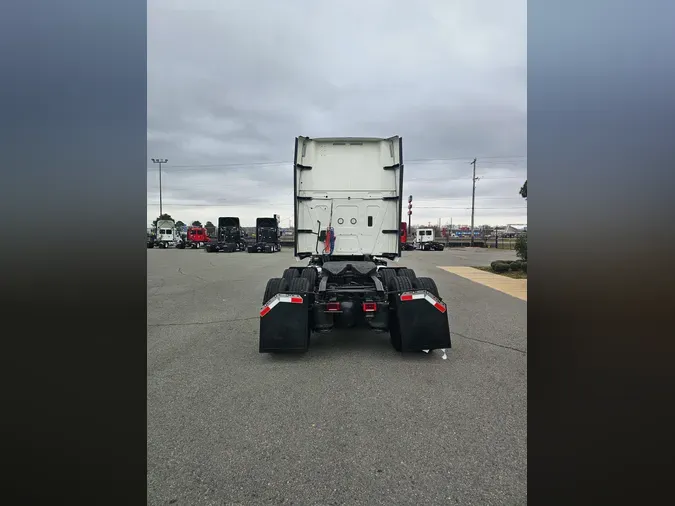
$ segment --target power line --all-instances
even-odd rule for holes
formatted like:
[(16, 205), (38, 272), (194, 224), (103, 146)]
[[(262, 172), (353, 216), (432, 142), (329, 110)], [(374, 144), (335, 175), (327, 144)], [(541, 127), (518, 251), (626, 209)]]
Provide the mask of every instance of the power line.
[[(422, 209), (446, 209), (467, 210), (471, 210), (473, 207), (457, 207), (435, 206), (418, 206), (415, 208)], [(527, 206), (512, 206), (510, 207), (475, 207), (474, 210), (496, 210), (517, 209), (527, 209)]]
[[(435, 177), (407, 177), (405, 182), (411, 181), (434, 182), (459, 181), (467, 180), (468, 181), (472, 179), (472, 176), (464, 177), (460, 177), (450, 178), (437, 176)], [(484, 180), (496, 180), (494, 181), (512, 179), (522, 180), (523, 178), (527, 178), (527, 174), (520, 176), (479, 176), (479, 179)], [(190, 188), (194, 189), (196, 187), (200, 184), (191, 184)], [(211, 186), (210, 183), (203, 183), (204, 185)]]
[[(482, 196), (478, 195), (475, 199), (499, 200), (522, 200), (522, 197), (502, 197)], [(427, 201), (433, 201), (456, 200), (463, 200), (471, 198), (467, 196), (465, 197), (441, 197), (435, 198), (421, 199), (422, 202)]]
[[(178, 172), (174, 169), (218, 168), (239, 167), (274, 165), (292, 164), (294, 162), (286, 160), (287, 161), (276, 161), (242, 162), (233, 162), (214, 164), (175, 165), (165, 165), (165, 169), (168, 168), (172, 169), (171, 172)], [(428, 163), (454, 161), (467, 161), (473, 159), (473, 157), (452, 157), (448, 158), (436, 158), (414, 159), (408, 159), (403, 162), (407, 163)], [(502, 160), (527, 159), (527, 155), (514, 155), (510, 156), (495, 156), (481, 157), (481, 159), (492, 160)], [(512, 163), (514, 162), (503, 161), (502, 163)]]
[[(245, 206), (256, 205), (268, 207), (279, 207), (283, 206), (285, 207), (294, 205), (285, 203), (283, 204), (277, 204), (269, 203), (265, 201), (261, 201), (259, 202), (237, 203), (206, 204), (182, 204), (174, 203), (164, 204), (165, 206), (182, 207), (230, 207)], [(147, 207), (153, 206), (157, 204), (147, 203)]]
[[(471, 176), (466, 177), (448, 178), (440, 176), (428, 178), (418, 178), (414, 177), (410, 178), (406, 178), (407, 181), (432, 181), (434, 182), (443, 181), (473, 180)], [(524, 175), (522, 176), (496, 176), (492, 177), (478, 176), (482, 180), (493, 180), (516, 179), (521, 179), (528, 176)]]
[[(207, 164), (185, 165), (167, 165), (170, 167), (182, 168), (201, 167), (222, 167), (243, 165), (241, 166), (256, 165), (285, 164), (292, 164), (293, 162), (289, 160), (283, 161), (269, 161), (247, 162), (231, 162), (220, 164)], [(466, 156), (464, 157), (434, 158), (407, 159), (403, 162), (408, 163), (432, 162), (439, 161), (462, 161), (472, 159), (472, 157)], [(511, 155), (507, 156), (498, 156), (480, 157), (483, 159), (493, 160), (502, 159), (526, 159), (527, 155)]]
[[(234, 207), (241, 206), (258, 205), (268, 207), (286, 207), (294, 205), (292, 203), (277, 204), (265, 202), (251, 202), (247, 203), (234, 203), (212, 204), (191, 204), (165, 203), (165, 206), (182, 207)], [(417, 206), (418, 209), (445, 209), (470, 210), (472, 207), (459, 207), (437, 206)], [(518, 209), (527, 209), (527, 206), (511, 206), (509, 207), (476, 207), (475, 210), (495, 210)], [(157, 204), (147, 203), (148, 208)]]

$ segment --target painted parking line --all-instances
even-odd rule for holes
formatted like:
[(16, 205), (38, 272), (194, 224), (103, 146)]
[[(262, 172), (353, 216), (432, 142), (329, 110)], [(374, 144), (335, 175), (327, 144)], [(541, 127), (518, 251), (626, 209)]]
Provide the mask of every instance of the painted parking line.
[(438, 268), (470, 280), (488, 287), (502, 292), (522, 300), (527, 301), (527, 279), (515, 279), (483, 271), (472, 267), (450, 266), (438, 266)]

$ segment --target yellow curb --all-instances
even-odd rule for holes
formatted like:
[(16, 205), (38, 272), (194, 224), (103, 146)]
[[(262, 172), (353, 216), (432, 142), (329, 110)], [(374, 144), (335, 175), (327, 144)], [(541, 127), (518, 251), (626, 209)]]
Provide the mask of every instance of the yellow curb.
[(525, 301), (527, 301), (527, 279), (515, 279), (479, 270), (472, 267), (449, 266), (451, 267), (440, 266), (436, 267), (446, 271), (507, 294)]

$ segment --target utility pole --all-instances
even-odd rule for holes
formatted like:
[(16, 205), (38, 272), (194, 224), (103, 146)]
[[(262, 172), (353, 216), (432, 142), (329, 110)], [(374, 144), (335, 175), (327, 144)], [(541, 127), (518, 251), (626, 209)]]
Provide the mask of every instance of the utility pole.
[(152, 162), (158, 164), (159, 164), (159, 182), (160, 204), (160, 217), (161, 217), (163, 213), (162, 204), (162, 164), (168, 162), (168, 160), (164, 159), (152, 158)]
[(474, 245), (474, 224), (475, 202), (475, 198), (476, 180), (477, 182), (476, 173), (476, 157), (472, 162), (470, 162), (473, 166), (473, 175), (472, 179), (473, 183), (472, 198), (471, 223), (471, 235), (470, 244), (472, 248)]

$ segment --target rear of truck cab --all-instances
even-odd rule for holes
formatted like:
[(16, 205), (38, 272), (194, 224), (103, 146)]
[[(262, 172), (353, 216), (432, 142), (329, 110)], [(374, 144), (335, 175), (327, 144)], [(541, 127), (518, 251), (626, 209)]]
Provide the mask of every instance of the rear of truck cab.
[(418, 351), (450, 347), (449, 323), (444, 302), (429, 291), (438, 292), (432, 279), (416, 278), (413, 270), (386, 268), (386, 260), (397, 260), (403, 248), (401, 237), (406, 235), (401, 217), (403, 181), (402, 140), (396, 136), (388, 138), (295, 138), (294, 179), (295, 256), (297, 260), (310, 259), (306, 266), (290, 267), (279, 277), (268, 280), (261, 312), (259, 349), (261, 353), (283, 351), (304, 351), (308, 349), (311, 332), (326, 332), (336, 328), (364, 327), (389, 332), (393, 347), (399, 351)]

